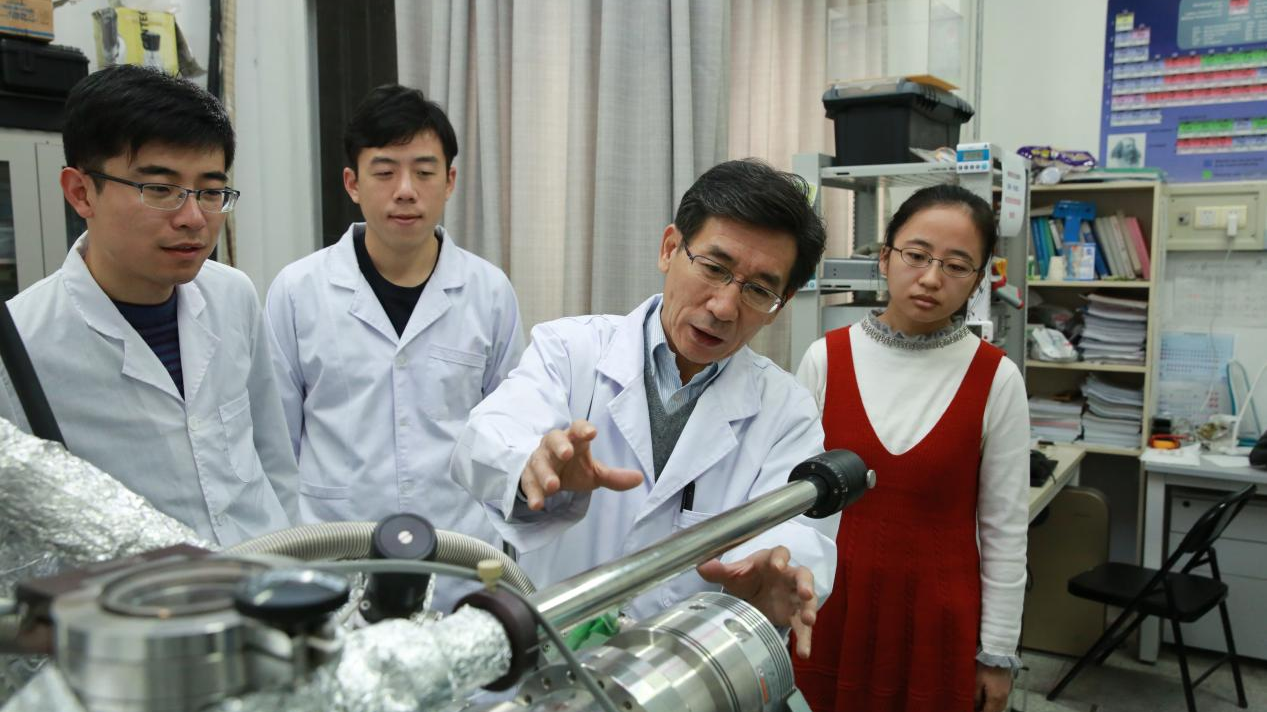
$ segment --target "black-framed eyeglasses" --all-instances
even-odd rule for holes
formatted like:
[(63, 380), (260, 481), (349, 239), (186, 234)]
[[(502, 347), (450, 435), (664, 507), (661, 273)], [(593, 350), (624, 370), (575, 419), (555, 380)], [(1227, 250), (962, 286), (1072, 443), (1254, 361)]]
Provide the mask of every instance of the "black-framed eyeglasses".
[(935, 263), (939, 265), (942, 272), (949, 277), (962, 279), (970, 277), (981, 271), (976, 266), (964, 259), (951, 257), (944, 259), (935, 258), (927, 251), (915, 247), (901, 248), (892, 247), (892, 250), (898, 253), (906, 264), (919, 269), (924, 269)]
[(692, 253), (684, 243), (683, 248), (692, 268), (692, 273), (717, 286), (727, 286), (733, 282), (739, 284), (741, 301), (751, 308), (761, 313), (769, 314), (775, 312), (785, 301), (773, 291), (758, 284), (736, 278), (731, 270), (709, 257)]
[(86, 170), (85, 174), (98, 178), (130, 186), (136, 188), (140, 194), (141, 202), (146, 206), (165, 211), (175, 211), (181, 208), (190, 194), (195, 195), (195, 202), (202, 211), (209, 213), (227, 213), (233, 210), (241, 192), (230, 188), (198, 189), (189, 189), (178, 185), (163, 183), (141, 183), (109, 175), (98, 171)]

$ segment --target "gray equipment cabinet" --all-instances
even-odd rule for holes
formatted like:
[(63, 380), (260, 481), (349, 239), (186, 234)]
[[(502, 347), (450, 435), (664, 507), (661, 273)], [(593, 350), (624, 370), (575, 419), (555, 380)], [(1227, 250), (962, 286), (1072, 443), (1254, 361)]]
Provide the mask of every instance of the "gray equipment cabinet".
[[(955, 163), (916, 163), (863, 166), (832, 166), (832, 157), (824, 154), (798, 154), (793, 157), (793, 171), (814, 186), (814, 207), (820, 214), (824, 189), (844, 189), (854, 192), (852, 238), (854, 247), (881, 241), (888, 219), (905, 197), (918, 188), (943, 183), (958, 183), (994, 205), (1002, 174), (996, 159), (989, 172), (959, 173)], [(849, 308), (829, 289), (820, 288), (820, 279), (816, 278), (797, 293), (789, 304), (791, 327), (791, 368), (796, 369), (810, 344), (829, 330), (856, 320), (864, 310), (858, 308), (842, 319), (840, 314)], [(1026, 343), (1024, 311), (1005, 304), (992, 295), (990, 312), (994, 327), (993, 344), (1003, 349), (1023, 372)], [(1025, 293), (1028, 223), (1028, 193), (1026, 189), (1023, 227), (1019, 235), (1000, 238), (995, 254), (1007, 258), (1007, 283)], [(827, 225), (829, 233), (843, 227)], [(821, 263), (816, 277), (822, 278)], [(823, 258), (839, 257), (828, 253)]]
[(54, 133), (0, 128), (0, 299), (8, 299), (61, 266), (69, 246), (85, 228), (84, 223), (65, 201), (60, 187), (59, 176), (64, 160), (60, 136)]

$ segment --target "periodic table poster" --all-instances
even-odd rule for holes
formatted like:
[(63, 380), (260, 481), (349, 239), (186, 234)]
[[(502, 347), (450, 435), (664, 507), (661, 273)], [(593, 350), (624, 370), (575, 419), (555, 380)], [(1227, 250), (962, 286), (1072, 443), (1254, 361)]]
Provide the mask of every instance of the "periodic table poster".
[(1110, 168), (1162, 168), (1171, 182), (1228, 181), (1267, 178), (1267, 0), (1109, 0), (1100, 150), (1101, 165)]

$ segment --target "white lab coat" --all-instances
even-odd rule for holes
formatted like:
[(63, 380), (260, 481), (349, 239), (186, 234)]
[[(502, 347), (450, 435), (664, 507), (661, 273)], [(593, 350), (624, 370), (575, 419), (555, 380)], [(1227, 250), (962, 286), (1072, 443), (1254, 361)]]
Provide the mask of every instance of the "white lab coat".
[(353, 242), (353, 225), (337, 243), (282, 269), (265, 300), (276, 372), (293, 447), (299, 462), (300, 511), (303, 521), (370, 521), (401, 511), (425, 515), (436, 527), (460, 532), (499, 545), (500, 539), (476, 502), (447, 475), (452, 450), (472, 407), (500, 383), (522, 354), (523, 342), (516, 296), (505, 274), (488, 262), (462, 249), (439, 227), (443, 240), (437, 264), (404, 330), (399, 337), (358, 265)]
[[(643, 377), (645, 316), (655, 302), (653, 297), (626, 316), (588, 316), (562, 319), (537, 326), (522, 361), (497, 391), (476, 407), (454, 453), (453, 477), (481, 501), (501, 534), (521, 552), (521, 563), (539, 588), (637, 550), (785, 484), (793, 466), (823, 451), (823, 432), (813, 397), (786, 372), (746, 347), (738, 351), (701, 397), (658, 481), (654, 481), (649, 416)], [(529, 456), (549, 429), (563, 428), (579, 417), (591, 420), (599, 433), (591, 445), (593, 455), (606, 465), (648, 472), (643, 486), (626, 492), (561, 493), (547, 499), (546, 511), (532, 514), (516, 498), (519, 479)], [(811, 568), (819, 597), (826, 598), (834, 579), (836, 557), (835, 542), (798, 518), (774, 528), (723, 556), (724, 562), (741, 558), (756, 550), (784, 544), (791, 551), (794, 562)], [(625, 609), (637, 619), (651, 615), (699, 591), (714, 589), (692, 570), (638, 597)], [(682, 487), (695, 481), (693, 510), (680, 511)]]
[[(91, 276), (81, 254), (89, 239), (85, 233), (72, 247), (61, 269), (15, 296), (8, 304), (70, 451), (110, 474), (165, 513), (193, 528), (199, 535), (225, 546), (289, 526), (297, 513), (296, 470), (275, 385), (260, 306), (253, 284), (242, 272), (214, 261), (207, 261), (193, 281), (176, 287), (178, 328), (184, 385), (183, 399), (166, 368)], [(30, 431), (7, 376), (0, 414)]]

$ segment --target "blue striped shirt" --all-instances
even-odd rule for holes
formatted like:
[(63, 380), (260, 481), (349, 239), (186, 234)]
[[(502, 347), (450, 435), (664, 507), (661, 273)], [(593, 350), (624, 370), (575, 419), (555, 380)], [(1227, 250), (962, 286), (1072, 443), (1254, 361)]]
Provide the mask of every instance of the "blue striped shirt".
[(663, 296), (657, 298), (654, 308), (649, 310), (644, 329), (646, 352), (645, 357), (649, 357), (652, 371), (660, 399), (666, 413), (671, 414), (698, 397), (726, 366), (731, 357), (709, 364), (705, 369), (698, 373), (686, 384), (682, 385), (680, 372), (676, 363), (676, 356), (668, 345), (661, 318)]
[(183, 385), (183, 374), (181, 364), (177, 314), (177, 292), (174, 288), (172, 294), (165, 302), (155, 305), (139, 305), (112, 300), (122, 315), (150, 347), (171, 376), (179, 392), (184, 396)]

